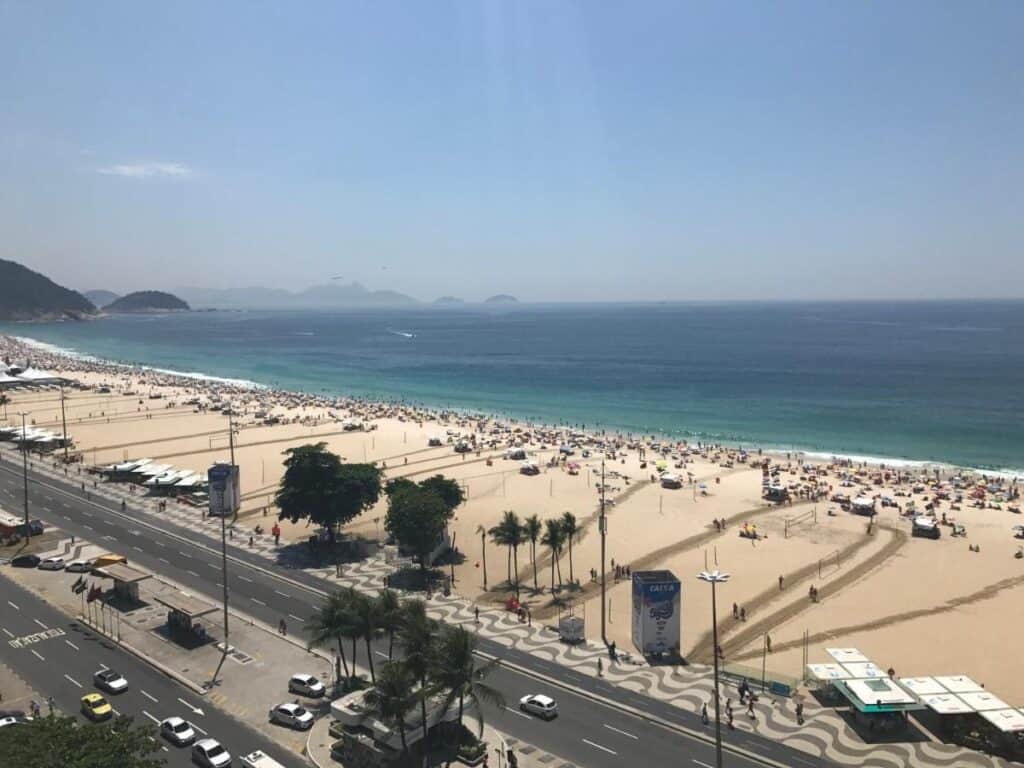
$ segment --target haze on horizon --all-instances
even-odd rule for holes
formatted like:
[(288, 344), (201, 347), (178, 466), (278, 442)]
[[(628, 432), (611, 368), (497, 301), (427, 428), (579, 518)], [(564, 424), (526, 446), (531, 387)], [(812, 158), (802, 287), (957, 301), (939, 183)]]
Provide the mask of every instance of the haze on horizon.
[(1024, 5), (1017, 3), (605, 3), (467, 2), (407, 4), (1, 3), (0, 12), (0, 257), (18, 261), (72, 288), (116, 291), (257, 285), (298, 289), (340, 278), (429, 300), (445, 294), (476, 300), (501, 292), (534, 301), (1012, 297), (1024, 295), (1024, 92)]

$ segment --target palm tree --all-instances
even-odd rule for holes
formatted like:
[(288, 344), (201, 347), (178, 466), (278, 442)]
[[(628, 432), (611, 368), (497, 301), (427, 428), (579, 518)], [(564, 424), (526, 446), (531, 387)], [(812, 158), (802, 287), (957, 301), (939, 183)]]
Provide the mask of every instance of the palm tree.
[(559, 583), (561, 583), (560, 566), (558, 559), (562, 549), (564, 541), (564, 536), (560, 521), (557, 519), (549, 519), (545, 521), (545, 533), (540, 543), (548, 547), (551, 553), (551, 584), (552, 594), (555, 590), (555, 569), (557, 563), (559, 574)]
[[(341, 590), (331, 593), (314, 613), (305, 625), (305, 631), (310, 634), (309, 647), (324, 647), (336, 641), (338, 652), (338, 658), (344, 666), (345, 678), (350, 675), (343, 643), (343, 639), (348, 636), (347, 631), (351, 623), (351, 618), (348, 612), (348, 606), (345, 594)], [(336, 678), (341, 679), (340, 671), (337, 667), (338, 663), (336, 658)]]
[(508, 539), (508, 529), (502, 525), (504, 521), (490, 528), (487, 532), (495, 545), (507, 547), (507, 582), (511, 585), (511, 560), (512, 558), (511, 545)]
[(352, 664), (350, 678), (355, 681), (357, 675), (357, 641), (363, 637), (362, 627), (359, 620), (355, 614), (358, 601), (363, 596), (352, 587), (348, 587), (340, 592), (345, 606), (345, 610), (348, 620), (342, 627), (342, 636), (351, 641)]
[(479, 720), (479, 736), (484, 728), (484, 716), (481, 702), (486, 702), (502, 708), (506, 703), (500, 691), (484, 682), (486, 678), (500, 662), (496, 658), (478, 666), (476, 654), (476, 636), (464, 627), (446, 625), (442, 634), (438, 657), (440, 661), (434, 673), (439, 689), (446, 693), (442, 712), (446, 712), (454, 702), (458, 700), (458, 733), (461, 734), (466, 699), (476, 708)]
[(372, 640), (376, 633), (378, 619), (377, 608), (378, 604), (376, 600), (368, 596), (353, 590), (354, 596), (352, 601), (351, 612), (353, 620), (353, 630), (358, 637), (362, 638), (365, 642), (368, 664), (372, 683), (376, 684), (376, 677), (373, 659)]
[(410, 673), (419, 684), (419, 693), (421, 712), (421, 719), (424, 743), (428, 735), (426, 700), (432, 691), (427, 681), (434, 667), (437, 647), (435, 639), (438, 632), (438, 623), (427, 616), (425, 602), (421, 600), (410, 600), (403, 605), (398, 633), (398, 640), (405, 657), (404, 662)]
[(570, 584), (574, 584), (573, 565), (572, 553), (573, 549), (573, 539), (580, 531), (576, 517), (569, 511), (563, 513), (561, 520), (561, 525), (563, 533), (568, 542), (568, 550), (570, 577)]
[(481, 536), (481, 538), (483, 573), (483, 584), (485, 593), (488, 589), (487, 584), (486, 548), (486, 543), (487, 529), (481, 524), (477, 526), (476, 532)]
[(384, 589), (376, 599), (377, 628), (387, 632), (389, 640), (388, 647), (388, 660), (392, 660), (395, 634), (399, 629), (401, 618), (401, 603), (397, 593), (390, 589)]
[[(490, 533), (495, 543), (508, 547), (509, 557), (508, 569), (509, 567), (508, 578), (509, 584), (514, 586), (517, 598), (519, 597), (518, 558), (518, 546), (522, 544), (524, 540), (523, 526), (515, 512), (509, 510), (504, 512), (503, 516), (499, 524), (490, 529)], [(513, 583), (513, 573), (515, 574)]]
[(10, 397), (5, 393), (0, 393), (0, 405), (2, 405), (4, 409), (4, 419), (6, 422), (8, 418), (7, 411), (7, 406), (11, 401)]
[(533, 514), (525, 519), (523, 527), (523, 531), (526, 539), (530, 542), (531, 548), (531, 558), (533, 567), (534, 583), (534, 589), (538, 591), (538, 584), (536, 562), (536, 544), (543, 530), (543, 526), (537, 514)]
[(403, 754), (408, 751), (405, 727), (405, 718), (415, 706), (417, 697), (413, 690), (415, 682), (411, 674), (404, 664), (397, 662), (387, 662), (383, 666), (374, 688), (367, 691), (365, 699), (367, 705), (375, 710), (383, 722), (391, 726), (397, 726), (400, 734)]

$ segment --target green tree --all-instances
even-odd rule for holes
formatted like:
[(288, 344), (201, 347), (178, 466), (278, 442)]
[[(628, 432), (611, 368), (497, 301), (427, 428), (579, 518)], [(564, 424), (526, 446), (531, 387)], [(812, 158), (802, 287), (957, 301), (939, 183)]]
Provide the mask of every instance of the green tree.
[(487, 529), (482, 524), (477, 526), (476, 533), (480, 535), (481, 539), (483, 576), (483, 583), (484, 591), (486, 592), (488, 588), (487, 577), (486, 554), (486, 543)]
[(463, 489), (456, 480), (450, 478), (446, 478), (442, 475), (438, 474), (420, 482), (420, 487), (434, 491), (444, 502), (451, 513), (465, 501), (465, 495)]
[(557, 519), (549, 519), (545, 521), (545, 532), (542, 538), (541, 543), (549, 548), (551, 555), (551, 588), (553, 593), (555, 590), (555, 570), (557, 564), (559, 575), (559, 584), (561, 583), (560, 566), (558, 561), (564, 544), (564, 533), (562, 529), (561, 522)]
[(372, 464), (343, 464), (338, 456), (326, 450), (326, 443), (303, 445), (286, 450), (285, 471), (275, 496), (275, 502), (279, 509), (279, 518), (296, 522), (302, 518), (327, 528), (333, 544), (338, 529), (374, 505), (380, 499), (382, 471)]
[(51, 715), (35, 719), (27, 724), (5, 727), (0, 732), (0, 765), (22, 768), (106, 768), (113, 766), (120, 768), (161, 768), (167, 764), (160, 755), (160, 744), (155, 739), (156, 731), (148, 725), (135, 726), (131, 717), (119, 717), (111, 722), (95, 725), (80, 725), (74, 718)]
[(426, 701), (433, 688), (429, 685), (431, 673), (434, 669), (437, 649), (436, 640), (439, 629), (438, 623), (427, 615), (425, 602), (421, 600), (410, 600), (403, 605), (398, 634), (399, 643), (404, 655), (404, 663), (419, 685), (418, 697), (420, 701), (423, 738), (425, 743), (428, 733)]
[(525, 519), (523, 529), (525, 540), (529, 541), (531, 548), (531, 558), (533, 570), (534, 582), (534, 589), (539, 590), (538, 583), (536, 561), (536, 545), (543, 531), (543, 526), (537, 514), (533, 514)]
[(7, 421), (8, 420), (7, 407), (10, 402), (12, 402), (10, 397), (5, 393), (0, 393), (0, 405), (2, 405), (4, 410), (4, 420)]
[(580, 530), (577, 519), (570, 511), (565, 511), (561, 518), (561, 526), (564, 537), (568, 544), (568, 551), (570, 578), (570, 584), (575, 584), (573, 569), (573, 540)]
[(351, 608), (354, 625), (352, 630), (365, 641), (368, 666), (372, 683), (376, 684), (376, 676), (373, 658), (372, 641), (377, 632), (378, 612), (378, 603), (376, 599), (353, 590), (353, 595), (351, 599)]
[(352, 662), (350, 670), (350, 677), (354, 682), (358, 673), (357, 669), (358, 643), (364, 636), (362, 620), (357, 615), (359, 601), (363, 596), (351, 586), (339, 591), (343, 607), (343, 615), (347, 616), (347, 620), (341, 626), (342, 635), (350, 641)]
[(448, 710), (454, 702), (458, 701), (458, 733), (462, 731), (464, 708), (467, 700), (476, 708), (479, 721), (479, 735), (483, 735), (484, 715), (481, 703), (486, 702), (502, 708), (506, 704), (501, 692), (484, 681), (500, 662), (496, 658), (478, 666), (476, 654), (476, 636), (464, 627), (446, 625), (442, 632), (434, 678), (439, 689), (445, 692), (444, 711)]
[[(343, 643), (353, 623), (347, 596), (339, 590), (328, 595), (303, 627), (310, 636), (309, 647), (323, 647), (335, 642), (338, 650), (338, 659), (344, 665), (344, 676), (349, 678), (349, 669)], [(341, 679), (340, 669), (336, 669), (336, 677)]]
[(398, 595), (394, 590), (384, 589), (376, 598), (376, 604), (377, 625), (380, 630), (387, 632), (389, 641), (388, 648), (388, 659), (392, 661), (395, 636), (401, 625), (402, 613), (402, 606)]
[(426, 559), (438, 545), (452, 514), (444, 500), (433, 490), (408, 482), (389, 484), (386, 490), (388, 495), (388, 508), (385, 518), (385, 528), (401, 545), (412, 550), (419, 561), (421, 570), (426, 571)]
[(524, 532), (522, 524), (514, 511), (509, 510), (504, 512), (501, 521), (495, 526), (490, 529), (490, 535), (496, 544), (507, 547), (509, 556), (508, 563), (508, 583), (513, 586), (516, 592), (517, 598), (519, 597), (518, 554), (518, 547), (524, 542)]
[(368, 706), (374, 709), (382, 721), (388, 725), (399, 729), (403, 754), (408, 751), (406, 737), (405, 718), (416, 705), (417, 697), (413, 690), (415, 680), (406, 666), (400, 662), (389, 661), (383, 665), (374, 687), (367, 692), (365, 699)]

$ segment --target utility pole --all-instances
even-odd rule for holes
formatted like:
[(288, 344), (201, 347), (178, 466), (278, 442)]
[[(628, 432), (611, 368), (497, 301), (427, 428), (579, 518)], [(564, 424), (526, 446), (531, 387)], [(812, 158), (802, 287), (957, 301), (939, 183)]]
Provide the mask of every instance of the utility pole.
[(717, 624), (716, 584), (728, 582), (730, 574), (715, 570), (710, 572), (704, 571), (698, 574), (697, 578), (711, 584), (712, 590), (712, 618), (714, 670), (715, 738), (716, 760), (716, 768), (722, 768), (721, 724), (720, 717), (719, 672), (719, 652)]
[(606, 631), (606, 616), (607, 612), (605, 566), (606, 560), (606, 544), (607, 524), (606, 513), (605, 468), (605, 461), (602, 457), (601, 472), (599, 529), (601, 540), (601, 634), (603, 642), (608, 646)]
[(28, 468), (28, 445), (26, 437), (26, 412), (21, 412), (22, 422), (22, 437), (20, 446), (23, 454), (23, 472), (24, 494), (24, 519), (26, 540), (30, 540), (31, 534), (29, 515)]
[(60, 388), (61, 406), (61, 413), (64, 448), (64, 456), (65, 466), (68, 462), (68, 440), (66, 422), (64, 385), (62, 383)]
[[(226, 517), (228, 510), (226, 505), (222, 505), (221, 510), (222, 558), (223, 612), (224, 637), (223, 642), (223, 651), (221, 659), (208, 686), (212, 687), (215, 684), (220, 671), (229, 652), (229, 617), (228, 606), (229, 598), (226, 541)], [(235, 458), (234, 453), (233, 405), (229, 405), (227, 410), (229, 421), (229, 441), (231, 474), (233, 475)], [(229, 499), (224, 501), (233, 507), (234, 494), (232, 493)], [(230, 513), (234, 514), (236, 510), (232, 509)]]

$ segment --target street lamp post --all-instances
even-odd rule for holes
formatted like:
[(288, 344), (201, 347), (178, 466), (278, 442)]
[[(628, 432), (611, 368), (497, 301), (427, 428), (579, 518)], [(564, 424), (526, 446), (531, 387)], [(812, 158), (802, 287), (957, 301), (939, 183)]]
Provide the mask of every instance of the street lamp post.
[(69, 450), (66, 423), (65, 398), (64, 385), (61, 383), (60, 391), (61, 413), (62, 422), (64, 457), (65, 467), (68, 462), (68, 452)]
[(717, 570), (711, 571), (701, 571), (696, 578), (711, 584), (712, 590), (712, 619), (713, 641), (714, 671), (715, 736), (716, 768), (722, 768), (722, 762), (719, 683), (719, 648), (717, 632), (717, 620), (716, 587), (717, 583), (726, 583), (731, 575)]
[(600, 507), (599, 527), (601, 546), (601, 632), (602, 640), (608, 647), (608, 642), (606, 634), (606, 615), (607, 611), (605, 567), (606, 557), (606, 539), (607, 529), (605, 483), (605, 461), (602, 457), (601, 472)]
[(31, 536), (31, 530), (29, 516), (29, 503), (28, 480), (28, 445), (26, 437), (26, 418), (27, 412), (21, 412), (22, 424), (21, 448), (23, 456), (23, 477), (24, 499), (24, 514), (25, 532), (26, 540), (30, 540)]

